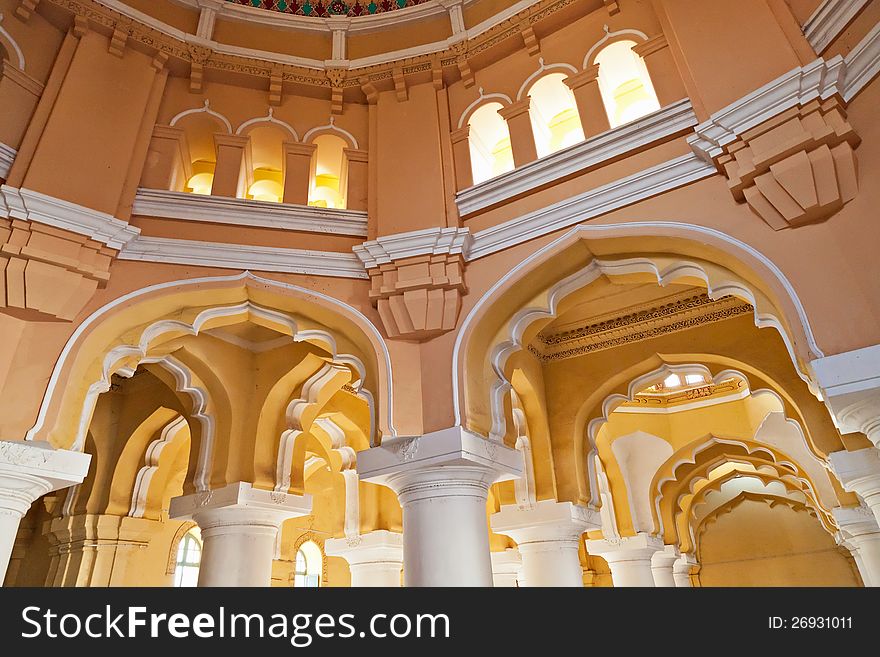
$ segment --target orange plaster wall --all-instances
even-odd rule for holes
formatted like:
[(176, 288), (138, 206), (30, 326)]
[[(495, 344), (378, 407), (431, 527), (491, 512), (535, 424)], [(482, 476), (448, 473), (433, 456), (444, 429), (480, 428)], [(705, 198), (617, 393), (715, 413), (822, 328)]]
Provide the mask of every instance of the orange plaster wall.
[(700, 563), (699, 580), (703, 587), (830, 586), (861, 586), (860, 580), (851, 561), (838, 551), (833, 539), (820, 525), (818, 521), (803, 510), (798, 511), (781, 504), (771, 508), (763, 502), (746, 501), (733, 509), (731, 513), (719, 516), (717, 521), (706, 529), (700, 542), (699, 559)]
[(870, 1), (865, 7), (827, 48), (821, 55), (827, 59), (839, 54), (845, 57), (880, 21), (880, 3)]
[(194, 34), (197, 28), (199, 20), (199, 10), (169, 0), (123, 0), (124, 3), (144, 13), (155, 17), (165, 23), (183, 31)]
[(108, 39), (90, 31), (81, 40), (49, 120), (24, 181), (24, 187), (111, 214), (115, 213), (137, 135), (155, 73), (150, 57), (128, 48), (121, 59), (108, 53)]
[(252, 49), (299, 56), (319, 60), (331, 59), (332, 49), (330, 32), (309, 32), (278, 29), (265, 25), (249, 23), (243, 21), (218, 19), (215, 25), (214, 40), (220, 43)]
[[(26, 23), (16, 18), (14, 12), (20, 3), (18, 0), (0, 0), (0, 11), (4, 16), (2, 26), (12, 37), (23, 52), (26, 64), (25, 71), (28, 75), (42, 83), (48, 78), (64, 34), (35, 12)], [(17, 58), (10, 52), (11, 59), (17, 64)]]
[(431, 18), (408, 24), (405, 29), (392, 30), (384, 30), (380, 33), (373, 33), (353, 32), (347, 38), (346, 51), (347, 59), (357, 59), (432, 43), (445, 41), (451, 34), (450, 22), (448, 16), (444, 13)]

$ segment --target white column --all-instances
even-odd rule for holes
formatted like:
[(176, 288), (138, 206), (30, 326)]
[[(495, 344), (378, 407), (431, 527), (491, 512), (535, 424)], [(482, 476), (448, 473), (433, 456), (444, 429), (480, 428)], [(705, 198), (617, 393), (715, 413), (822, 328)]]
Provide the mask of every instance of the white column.
[(522, 509), (514, 505), (505, 506), (490, 518), (493, 532), (509, 536), (516, 542), (522, 558), (521, 585), (525, 587), (583, 587), (583, 573), (578, 552), (581, 537), (586, 530), (601, 528), (601, 523), (597, 512), (569, 502), (557, 502), (553, 500), (539, 501), (532, 509)]
[(677, 547), (673, 545), (666, 545), (663, 549), (655, 553), (652, 558), (651, 564), (654, 582), (656, 587), (676, 587), (676, 582), (674, 576), (674, 564), (681, 556)]
[(675, 586), (681, 588), (689, 588), (693, 586), (690, 577), (691, 569), (698, 564), (694, 555), (689, 553), (681, 554), (679, 559), (674, 562), (673, 569), (673, 577), (675, 582)]
[(612, 580), (615, 587), (654, 587), (655, 583), (652, 568), (652, 557), (658, 551), (663, 549), (663, 542), (657, 537), (641, 533), (634, 536), (615, 539), (587, 540), (586, 545), (589, 554), (599, 556), (605, 559), (611, 570)]
[(520, 573), (522, 566), (522, 558), (519, 552), (516, 548), (509, 548), (501, 552), (492, 552), (491, 556), (493, 583), (493, 587), (517, 587)]
[(829, 458), (832, 469), (846, 491), (856, 493), (873, 513), (879, 525), (880, 523), (880, 451), (876, 448), (871, 447), (853, 451), (840, 451), (829, 454)]
[(36, 499), (52, 491), (68, 487), (82, 482), (87, 473), (91, 457), (87, 454), (65, 450), (58, 450), (43, 442), (0, 441), (0, 584), (4, 580), (20, 522)]
[(496, 481), (522, 475), (522, 458), (519, 452), (471, 433), (458, 426), (417, 437), (386, 439), (381, 446), (358, 453), (357, 460), (361, 480), (386, 485), (396, 492), (403, 510), (404, 586), (492, 586), (492, 573), (489, 548), (486, 504), (489, 486)]
[(880, 449), (880, 344), (813, 360), (811, 363), (828, 408), (834, 417), (841, 433), (862, 432)]
[(856, 563), (865, 587), (880, 587), (880, 528), (872, 512), (864, 506), (834, 508), (832, 512), (840, 530), (836, 538), (838, 543), (849, 549)]
[(349, 565), (351, 576), (351, 587), (400, 587), (403, 562), (403, 538), (401, 534), (385, 530), (378, 530), (355, 537), (326, 540), (324, 546), (326, 556), (337, 556), (345, 559)]
[(276, 541), (281, 524), (287, 519), (307, 515), (311, 512), (311, 495), (300, 496), (252, 488), (251, 483), (237, 482), (216, 490), (201, 492), (171, 499), (170, 517), (177, 519), (192, 519), (200, 526), (203, 548), (198, 585), (202, 587), (269, 587), (271, 582), (271, 573)]

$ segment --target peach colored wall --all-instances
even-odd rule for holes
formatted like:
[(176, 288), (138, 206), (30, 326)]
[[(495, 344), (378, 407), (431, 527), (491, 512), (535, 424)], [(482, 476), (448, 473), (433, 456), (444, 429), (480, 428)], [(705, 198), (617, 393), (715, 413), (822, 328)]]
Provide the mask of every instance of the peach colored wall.
[(700, 563), (699, 578), (701, 585), (706, 587), (829, 586), (861, 586), (852, 562), (839, 552), (832, 537), (824, 530), (816, 519), (803, 510), (798, 511), (781, 504), (771, 508), (763, 502), (747, 501), (736, 507), (728, 514), (722, 515), (704, 531), (700, 542), (699, 559)]
[(53, 110), (24, 181), (24, 187), (112, 214), (116, 211), (147, 100), (156, 71), (151, 65), (151, 58), (127, 48), (121, 59), (108, 53), (109, 40), (96, 33), (89, 32), (81, 40)]
[(295, 32), (232, 20), (218, 19), (215, 25), (214, 40), (221, 43), (253, 49), (299, 56), (319, 60), (330, 59), (332, 51), (330, 32), (322, 32), (312, 33), (299, 31)]
[(381, 38), (377, 38), (377, 34), (355, 32), (349, 35), (347, 39), (346, 51), (347, 59), (356, 59), (437, 42), (444, 42), (452, 33), (448, 16), (441, 14), (436, 17), (419, 21), (412, 29), (392, 31), (388, 33), (382, 32)]
[(170, 0), (123, 0), (123, 3), (149, 15), (154, 16), (170, 26), (189, 33), (195, 33), (199, 20), (199, 14), (198, 10)]
[(41, 82), (45, 82), (51, 70), (64, 34), (53, 26), (38, 13), (34, 13), (29, 20), (25, 22), (15, 17), (14, 12), (20, 3), (19, 0), (0, 0), (0, 12), (5, 16), (1, 26), (10, 34), (22, 51), (26, 60), (25, 72), (31, 77)]

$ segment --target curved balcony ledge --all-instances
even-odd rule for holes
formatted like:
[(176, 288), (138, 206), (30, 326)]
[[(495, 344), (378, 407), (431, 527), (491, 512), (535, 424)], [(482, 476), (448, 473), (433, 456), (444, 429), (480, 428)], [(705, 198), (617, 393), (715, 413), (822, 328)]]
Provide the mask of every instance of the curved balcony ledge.
[(361, 211), (318, 208), (308, 206), (223, 197), (198, 195), (194, 194), (142, 188), (138, 190), (133, 207), (134, 215), (243, 226), (248, 226), (343, 236), (367, 237), (367, 213)]

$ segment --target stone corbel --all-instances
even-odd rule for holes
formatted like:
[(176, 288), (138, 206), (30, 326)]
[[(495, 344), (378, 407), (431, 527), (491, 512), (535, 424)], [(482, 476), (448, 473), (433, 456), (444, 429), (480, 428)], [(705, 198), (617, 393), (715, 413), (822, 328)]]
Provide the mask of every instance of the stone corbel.
[(789, 109), (743, 133), (733, 142), (725, 146), (725, 152), (716, 159), (716, 164), (727, 176), (732, 194), (737, 201), (747, 203), (755, 214), (776, 230), (827, 220), (857, 195), (858, 189), (856, 157), (854, 151), (861, 141), (848, 121), (843, 103), (837, 96), (814, 101)]
[(370, 297), (380, 316), (389, 338), (424, 341), (454, 329), (458, 319), (462, 297), (467, 291), (464, 278), (464, 254), (471, 241), (468, 229), (438, 228), (382, 237), (354, 248), (355, 252), (364, 264), (370, 276), (371, 284)]
[(15, 10), (15, 16), (24, 22), (28, 22), (39, 4), (40, 0), (21, 0), (21, 1)]

